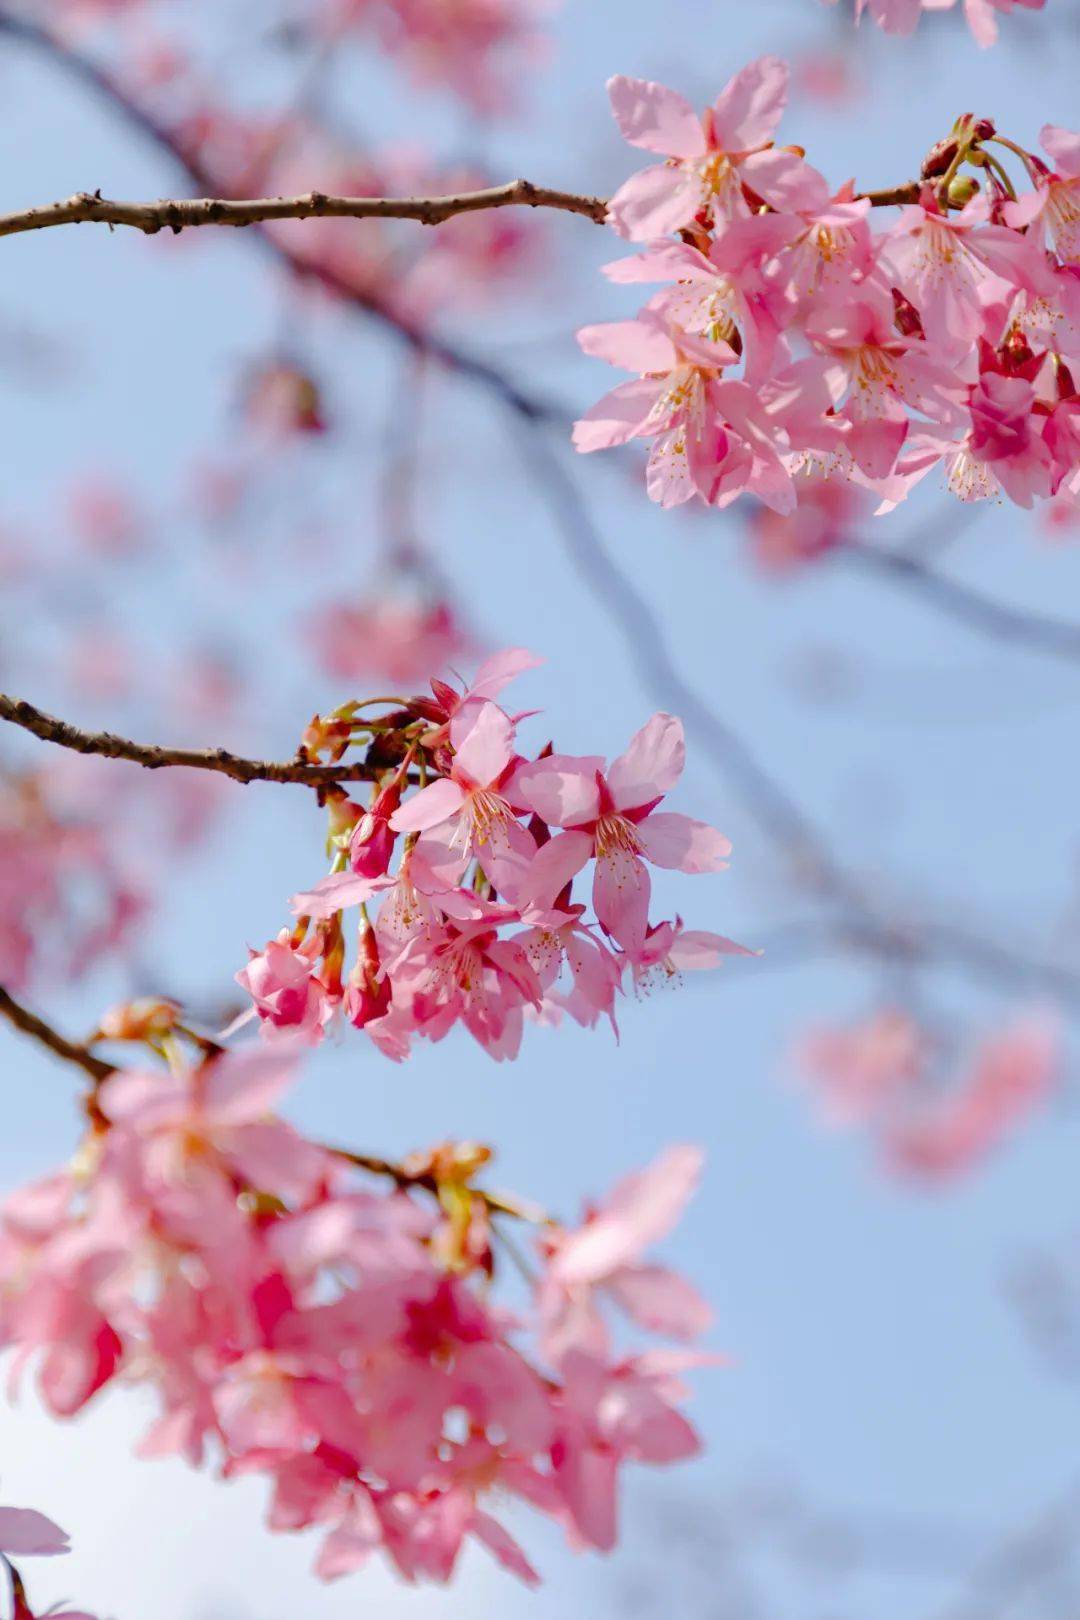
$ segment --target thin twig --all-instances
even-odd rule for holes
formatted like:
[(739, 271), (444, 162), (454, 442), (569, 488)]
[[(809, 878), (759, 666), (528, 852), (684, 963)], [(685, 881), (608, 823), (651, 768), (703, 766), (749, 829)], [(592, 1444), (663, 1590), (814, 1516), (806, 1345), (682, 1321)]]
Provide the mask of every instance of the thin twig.
[(244, 227), (267, 222), (316, 218), (387, 219), (413, 220), (427, 226), (437, 226), (458, 215), (508, 207), (546, 208), (579, 214), (603, 224), (608, 206), (604, 199), (573, 194), (535, 185), (523, 178), (498, 186), (445, 196), (400, 198), (333, 196), (314, 190), (302, 195), (248, 199), (204, 198), (130, 202), (110, 200), (99, 193), (81, 192), (57, 202), (0, 216), (0, 237), (78, 223), (96, 223), (133, 228), (151, 236), (166, 228), (175, 234), (185, 229), (211, 226)]
[(95, 1056), (84, 1046), (71, 1042), (15, 999), (7, 990), (0, 986), (0, 1014), (10, 1022), (15, 1029), (37, 1041), (58, 1057), (79, 1067), (98, 1084), (115, 1072), (115, 1066)]
[(278, 762), (250, 759), (222, 749), (189, 749), (139, 743), (105, 732), (89, 732), (48, 714), (28, 702), (0, 694), (0, 719), (14, 724), (43, 740), (84, 755), (126, 760), (152, 770), (171, 767), (192, 768), (215, 772), (243, 784), (262, 782), (294, 784), (317, 788), (337, 783), (377, 780), (378, 771), (361, 761), (343, 765), (311, 764), (301, 760)]

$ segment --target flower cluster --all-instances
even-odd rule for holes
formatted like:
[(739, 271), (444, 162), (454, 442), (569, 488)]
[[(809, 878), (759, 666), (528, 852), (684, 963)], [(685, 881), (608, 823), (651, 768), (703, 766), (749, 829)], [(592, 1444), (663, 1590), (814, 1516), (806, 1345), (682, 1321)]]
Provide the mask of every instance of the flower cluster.
[(129, 877), (117, 868), (104, 830), (89, 814), (67, 814), (54, 800), (45, 778), (29, 774), (0, 777), (0, 982), (18, 991), (46, 975), (53, 977), (78, 976), (99, 959), (127, 946), (133, 924), (143, 917), (146, 902)]
[[(701, 117), (675, 92), (648, 81), (616, 77), (608, 84), (614, 112), (625, 138), (664, 159), (635, 175), (610, 200), (609, 223), (645, 251), (606, 267), (613, 282), (669, 282), (633, 319), (582, 328), (578, 339), (587, 353), (636, 374), (593, 407), (574, 427), (575, 445), (585, 453), (641, 439), (651, 441), (646, 483), (650, 497), (668, 507), (694, 498), (721, 508), (748, 492), (781, 515), (797, 507), (797, 474), (829, 470), (872, 492), (890, 510), (934, 467), (961, 501), (1003, 496), (1026, 508), (1041, 500), (1080, 501), (1080, 401), (1072, 370), (1080, 360), (1080, 136), (1052, 125), (1040, 135), (1049, 163), (997, 134), (993, 122), (965, 115), (928, 155), (910, 199), (881, 232), (870, 227), (872, 199), (847, 183), (834, 192), (797, 148), (774, 145), (789, 83), (786, 64), (766, 56), (735, 76)], [(1029, 186), (1019, 192), (995, 147), (1020, 160)]]
[[(860, 20), (866, 11), (885, 32), (896, 35), (910, 35), (915, 31), (924, 11), (952, 10), (959, 0), (856, 0), (856, 19)], [(984, 48), (994, 45), (998, 37), (998, 14), (1008, 15), (1018, 6), (1033, 10), (1042, 10), (1047, 0), (963, 0), (963, 9), (966, 20), (978, 44)], [(834, 5), (838, 0), (825, 0)]]
[(950, 1075), (942, 1042), (904, 1010), (887, 1006), (851, 1027), (815, 1029), (800, 1045), (796, 1060), (819, 1094), (826, 1119), (838, 1124), (860, 1124), (872, 1130), (887, 1166), (896, 1172), (937, 1180), (961, 1174), (983, 1159), (1047, 1098), (1057, 1078), (1060, 1053), (1056, 1029), (1045, 1017), (1033, 1015), (1017, 1021), (981, 1042), (955, 1076)]
[[(70, 1550), (68, 1536), (52, 1521), (36, 1510), (0, 1506), (0, 1563), (6, 1566), (12, 1594), (12, 1620), (39, 1620), (29, 1603), (24, 1583), (12, 1560), (28, 1557), (62, 1555)], [(46, 1612), (52, 1620), (94, 1620), (89, 1614), (65, 1609), (61, 1611), (54, 1608)]]
[[(559, 755), (548, 746), (532, 761), (517, 752), (516, 721), (493, 700), (512, 678), (538, 661), (519, 649), (490, 657), (464, 691), (433, 679), (430, 697), (415, 697), (376, 721), (362, 718), (363, 705), (351, 703), (312, 723), (305, 741), (310, 753), (340, 758), (353, 740), (368, 738), (367, 760), (381, 769), (366, 811), (341, 792), (330, 795), (330, 843), (336, 869), (313, 889), (292, 899), (299, 923), (255, 953), (238, 977), (267, 1036), (318, 1041), (339, 1012), (395, 1060), (407, 1056), (414, 1036), (439, 1041), (459, 1021), (496, 1060), (517, 1055), (526, 1015), (556, 1022), (564, 1013), (587, 1028), (606, 1018), (615, 1026), (616, 999), (627, 976), (639, 987), (686, 969), (708, 969), (744, 949), (721, 935), (684, 929), (681, 919), (650, 922), (650, 865), (698, 874), (726, 868), (729, 840), (710, 826), (658, 807), (683, 773), (685, 749), (681, 722), (667, 714), (654, 715), (609, 766), (602, 757)], [(361, 907), (355, 964), (345, 973), (344, 909)], [(590, 866), (594, 922), (574, 895), (574, 882)]]
[[(102, 1026), (168, 1053), (169, 1071), (116, 1071), (90, 1098), (91, 1135), (71, 1167), (14, 1195), (0, 1211), (0, 1343), (15, 1352), (15, 1370), (34, 1359), (43, 1401), (56, 1416), (70, 1417), (117, 1377), (153, 1386), (162, 1408), (141, 1449), (147, 1455), (177, 1454), (196, 1466), (212, 1452), (227, 1478), (258, 1473), (272, 1482), (271, 1529), (323, 1531), (317, 1569), (327, 1580), (353, 1570), (381, 1548), (406, 1579), (449, 1580), (463, 1541), (475, 1538), (523, 1580), (537, 1579), (522, 1550), (489, 1509), (496, 1498), (525, 1501), (561, 1524), (573, 1543), (607, 1549), (615, 1542), (617, 1478), (626, 1461), (666, 1464), (694, 1455), (698, 1438), (679, 1410), (681, 1369), (710, 1359), (686, 1348), (627, 1354), (613, 1344), (605, 1301), (648, 1331), (689, 1342), (707, 1325), (708, 1309), (687, 1283), (642, 1255), (672, 1228), (699, 1179), (701, 1156), (693, 1147), (671, 1148), (647, 1170), (625, 1179), (576, 1231), (472, 1185), (489, 1152), (475, 1144), (446, 1144), (395, 1166), (313, 1144), (271, 1111), (294, 1077), (296, 1052), (257, 1045), (191, 1062), (161, 1005), (109, 1015)], [(528, 1316), (513, 1314), (492, 1296), (497, 1222), (536, 1220), (536, 1270)], [(357, 1166), (395, 1179), (388, 1194), (357, 1183)]]

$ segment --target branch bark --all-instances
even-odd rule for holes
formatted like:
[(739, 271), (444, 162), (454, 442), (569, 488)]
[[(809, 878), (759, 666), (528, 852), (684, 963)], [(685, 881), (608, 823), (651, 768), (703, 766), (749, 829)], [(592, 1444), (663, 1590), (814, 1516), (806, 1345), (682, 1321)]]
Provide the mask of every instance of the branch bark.
[(7, 990), (0, 986), (0, 1015), (7, 1019), (15, 1029), (40, 1043), (58, 1057), (79, 1067), (98, 1084), (115, 1071), (115, 1066), (95, 1056), (84, 1046), (71, 1042), (14, 998)]
[(93, 222), (136, 229), (150, 236), (166, 228), (176, 234), (185, 229), (210, 226), (242, 227), (274, 221), (317, 218), (404, 219), (435, 227), (458, 215), (508, 207), (544, 208), (574, 213), (603, 224), (607, 210), (606, 199), (563, 192), (518, 179), (499, 186), (445, 196), (400, 198), (339, 196), (313, 191), (298, 196), (249, 199), (203, 198), (129, 202), (111, 200), (96, 193), (80, 192), (65, 200), (0, 216), (0, 237), (71, 224)]
[(301, 760), (278, 762), (250, 759), (222, 749), (186, 749), (134, 742), (108, 732), (88, 732), (48, 714), (28, 702), (0, 694), (0, 718), (18, 726), (43, 740), (85, 755), (126, 760), (152, 770), (173, 767), (192, 768), (216, 772), (245, 785), (254, 782), (288, 783), (318, 788), (338, 783), (376, 780), (376, 770), (360, 761), (342, 765), (310, 764)]

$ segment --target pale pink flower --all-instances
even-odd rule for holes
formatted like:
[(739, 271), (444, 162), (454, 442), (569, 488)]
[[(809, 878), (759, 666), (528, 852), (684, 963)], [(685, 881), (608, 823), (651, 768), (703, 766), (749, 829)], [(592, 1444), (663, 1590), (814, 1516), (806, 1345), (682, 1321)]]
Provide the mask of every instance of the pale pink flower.
[(443, 832), (450, 849), (459, 855), (462, 868), (474, 857), (497, 890), (513, 896), (535, 852), (535, 841), (518, 820), (507, 793), (518, 759), (514, 746), (514, 723), (495, 703), (484, 701), (476, 707), (464, 705), (450, 722), (450, 740), (454, 751), (449, 773), (408, 799), (390, 818), (390, 827), (396, 833)]
[(794, 1057), (798, 1067), (809, 1078), (820, 1100), (825, 1118), (831, 1123), (844, 1124), (879, 1116), (898, 1102), (920, 1082), (931, 1050), (923, 1030), (909, 1014), (898, 1008), (886, 1007), (848, 1028), (815, 1028), (800, 1041)]
[(546, 1261), (537, 1292), (545, 1353), (560, 1366), (567, 1352), (576, 1349), (602, 1355), (608, 1351), (608, 1334), (598, 1307), (602, 1298), (609, 1298), (646, 1330), (682, 1339), (695, 1337), (707, 1328), (712, 1313), (688, 1282), (663, 1266), (643, 1263), (643, 1254), (673, 1229), (699, 1182), (704, 1156), (695, 1146), (670, 1147), (646, 1169), (624, 1178), (598, 1206), (588, 1211), (584, 1224), (575, 1231), (546, 1231), (540, 1243)]
[(697, 496), (712, 506), (727, 506), (745, 490), (781, 512), (793, 509), (796, 493), (779, 451), (787, 445), (754, 391), (744, 382), (723, 380), (723, 368), (734, 365), (738, 358), (726, 342), (713, 343), (674, 327), (655, 312), (645, 309), (636, 320), (583, 328), (577, 336), (585, 352), (640, 374), (640, 380), (618, 386), (574, 424), (573, 441), (578, 450), (586, 453), (623, 444), (638, 436), (653, 440), (646, 474), (649, 497), (668, 507)]
[(1038, 224), (1040, 234), (1045, 228), (1059, 257), (1068, 264), (1080, 265), (1080, 134), (1052, 124), (1045, 124), (1040, 132), (1040, 143), (1051, 159), (1053, 167), (1048, 172), (1034, 157), (1029, 161), (1038, 168), (1038, 182), (1034, 190), (1005, 205), (1005, 218), (1018, 230)]
[(661, 799), (677, 784), (686, 762), (682, 721), (659, 712), (636, 733), (626, 750), (605, 772), (602, 758), (552, 755), (522, 769), (516, 779), (517, 790), (533, 811), (548, 825), (565, 828), (537, 851), (526, 884), (527, 893), (540, 905), (550, 905), (569, 881), (595, 856), (593, 903), (600, 924), (628, 952), (642, 948), (646, 937), (651, 881), (644, 862), (693, 873), (724, 870), (731, 845), (717, 830), (678, 813), (656, 812)]
[(805, 198), (817, 179), (796, 153), (774, 149), (773, 138), (786, 104), (789, 70), (779, 58), (766, 56), (735, 74), (701, 118), (681, 95), (654, 82), (615, 75), (608, 84), (612, 108), (622, 134), (631, 144), (665, 156), (668, 161), (635, 174), (611, 198), (608, 217), (619, 233), (633, 240), (648, 241), (690, 224), (698, 215), (711, 222), (751, 213), (745, 192), (783, 211), (796, 195)]

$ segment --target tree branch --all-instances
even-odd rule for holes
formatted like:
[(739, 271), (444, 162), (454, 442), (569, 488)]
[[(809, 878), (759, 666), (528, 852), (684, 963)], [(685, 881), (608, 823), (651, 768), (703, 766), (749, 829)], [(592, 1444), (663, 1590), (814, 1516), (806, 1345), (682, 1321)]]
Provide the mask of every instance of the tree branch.
[[(19, 1032), (35, 1040), (59, 1058), (82, 1069), (98, 1085), (120, 1070), (117, 1066), (97, 1057), (84, 1046), (72, 1042), (19, 1002), (0, 985), (0, 1014)], [(336, 1158), (368, 1173), (390, 1179), (403, 1189), (418, 1188), (438, 1196), (439, 1188), (436, 1178), (426, 1171), (412, 1171), (404, 1164), (380, 1157), (332, 1146), (325, 1149)], [(491, 1214), (499, 1214), (537, 1224), (545, 1224), (550, 1218), (539, 1208), (481, 1188), (473, 1188), (475, 1195), (481, 1199)]]
[(115, 1066), (95, 1056), (84, 1046), (70, 1042), (39, 1017), (14, 999), (7, 990), (0, 986), (0, 1015), (7, 1019), (15, 1029), (40, 1043), (58, 1057), (79, 1067), (98, 1084), (115, 1071)]
[(243, 227), (273, 221), (315, 218), (404, 219), (435, 227), (458, 215), (508, 207), (546, 208), (578, 214), (603, 224), (608, 206), (603, 198), (578, 195), (538, 186), (522, 178), (502, 185), (447, 196), (402, 198), (333, 196), (315, 190), (300, 196), (250, 199), (203, 198), (131, 202), (114, 201), (95, 193), (80, 192), (65, 200), (0, 216), (0, 237), (71, 224), (93, 222), (136, 229), (150, 236), (166, 228), (176, 234), (187, 228), (214, 226)]
[(243, 784), (262, 782), (297, 784), (316, 788), (355, 781), (376, 781), (378, 772), (361, 761), (345, 765), (310, 764), (303, 761), (271, 762), (246, 758), (222, 749), (171, 748), (134, 742), (107, 732), (87, 732), (40, 710), (28, 702), (0, 694), (0, 720), (11, 722), (41, 739), (84, 755), (126, 760), (152, 770), (170, 767), (192, 768), (215, 772)]

